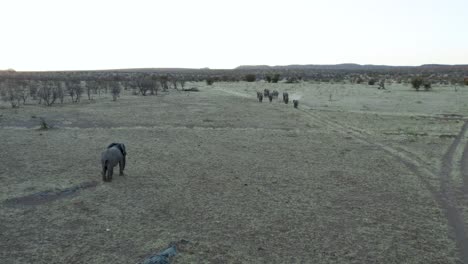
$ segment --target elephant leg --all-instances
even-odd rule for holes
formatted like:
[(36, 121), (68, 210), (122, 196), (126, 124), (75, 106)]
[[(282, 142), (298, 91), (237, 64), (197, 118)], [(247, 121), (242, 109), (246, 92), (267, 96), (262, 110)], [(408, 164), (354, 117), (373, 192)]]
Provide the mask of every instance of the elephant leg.
[(123, 160), (119, 162), (119, 175), (122, 176), (124, 175), (124, 171), (123, 173), (124, 167), (124, 162)]
[(102, 175), (104, 183), (106, 180), (107, 182), (107, 168), (104, 164), (103, 166)]
[(111, 182), (112, 181), (113, 171), (113, 167), (109, 167), (111, 168), (108, 168), (108, 181)]

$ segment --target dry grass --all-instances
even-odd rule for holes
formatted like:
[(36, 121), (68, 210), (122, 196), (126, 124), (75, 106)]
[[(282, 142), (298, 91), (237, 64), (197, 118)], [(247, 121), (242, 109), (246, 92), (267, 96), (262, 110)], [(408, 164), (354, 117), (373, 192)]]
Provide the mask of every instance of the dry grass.
[[(323, 87), (309, 94), (305, 84), (293, 86), (278, 85), (278, 90), (301, 91), (300, 111), (281, 103), (257, 103), (254, 90), (263, 90), (264, 84), (217, 84), (212, 87), (200, 87), (200, 93), (172, 93), (157, 97), (124, 95), (115, 103), (110, 97), (98, 99), (93, 103), (46, 107), (29, 105), (18, 110), (1, 109), (0, 136), (2, 141), (0, 181), (0, 201), (56, 188), (61, 189), (96, 179), (99, 186), (81, 191), (74, 196), (35, 206), (10, 206), (0, 203), (0, 255), (3, 263), (136, 263), (150, 254), (165, 248), (169, 242), (184, 239), (190, 241), (174, 259), (174, 263), (456, 263), (458, 258), (443, 211), (415, 173), (410, 171), (399, 160), (372, 144), (366, 144), (336, 128), (325, 125), (320, 120), (342, 124), (345, 128), (358, 127), (369, 141), (408, 151), (427, 161), (427, 167), (433, 170), (452, 140), (439, 138), (438, 134), (457, 134), (461, 124), (453, 120), (445, 120), (443, 124), (431, 117), (421, 117), (415, 120), (409, 114), (426, 104), (397, 101), (399, 105), (411, 104), (404, 115), (386, 115), (388, 107), (376, 108), (372, 99), (377, 89), (371, 92), (367, 102), (372, 114), (359, 113), (355, 108), (361, 102), (349, 103), (349, 112), (339, 112), (354, 95), (360, 97), (366, 94), (361, 88), (334, 86), (334, 111), (317, 111), (316, 105), (328, 104), (328, 94)], [(128, 153), (126, 176), (115, 176), (112, 183), (101, 182), (99, 157), (102, 149), (111, 142), (125, 142)], [(33, 115), (45, 117), (56, 128), (47, 130), (35, 130), (38, 124)], [(382, 133), (399, 131), (398, 126), (404, 131), (427, 131), (428, 136)], [(419, 114), (435, 115), (432, 109)], [(437, 186), (437, 179), (429, 179), (430, 184)]]

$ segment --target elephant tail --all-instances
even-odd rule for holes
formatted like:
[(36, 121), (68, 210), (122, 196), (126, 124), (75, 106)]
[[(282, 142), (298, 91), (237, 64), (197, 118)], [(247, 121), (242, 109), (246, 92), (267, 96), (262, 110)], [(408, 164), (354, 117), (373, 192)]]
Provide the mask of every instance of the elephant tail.
[(102, 163), (103, 167), (102, 169), (102, 173), (103, 181), (107, 181), (107, 176), (108, 164), (108, 160), (103, 160)]

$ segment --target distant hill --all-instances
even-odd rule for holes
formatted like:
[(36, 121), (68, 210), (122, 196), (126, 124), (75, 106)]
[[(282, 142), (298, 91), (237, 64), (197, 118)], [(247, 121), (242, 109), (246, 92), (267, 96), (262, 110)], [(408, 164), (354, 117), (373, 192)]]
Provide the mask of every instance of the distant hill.
[[(266, 72), (275, 70), (280, 71), (295, 70), (311, 72), (326, 70), (327, 71), (376, 71), (419, 72), (423, 71), (436, 72), (450, 72), (454, 71), (461, 72), (468, 72), (468, 64), (451, 65), (441, 64), (426, 64), (418, 66), (399, 66), (381, 65), (346, 63), (341, 64), (316, 64), (298, 65), (300, 64), (271, 66), (267, 65), (242, 65), (232, 69), (189, 68), (133, 68), (90, 70), (76, 70), (54, 71), (18, 71), (18, 72), (29, 73), (53, 72), (57, 73), (90, 72), (115, 72), (138, 73), (150, 73), (171, 74), (175, 73), (194, 74), (204, 74), (208, 73), (215, 74), (227, 74), (231, 72), (237, 72), (243, 74), (246, 72)], [(0, 70), (0, 73), (11, 73), (16, 72), (12, 69)]]
[(400, 66), (378, 65), (366, 64), (364, 65), (352, 63), (344, 63), (342, 64), (334, 64), (326, 65), (318, 64), (296, 65), (273, 66), (263, 65), (244, 65), (236, 67), (235, 70), (272, 70), (279, 69), (277, 70), (292, 69), (299, 69), (308, 70), (312, 69), (319, 70), (374, 70), (397, 69), (460, 69), (468, 69), (468, 64), (458, 65), (430, 64), (426, 64), (418, 66)]

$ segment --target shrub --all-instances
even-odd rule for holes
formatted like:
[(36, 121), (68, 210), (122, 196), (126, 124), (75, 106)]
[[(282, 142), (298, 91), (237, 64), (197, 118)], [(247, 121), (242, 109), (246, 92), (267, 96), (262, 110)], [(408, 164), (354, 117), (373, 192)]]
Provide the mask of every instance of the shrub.
[(118, 82), (114, 82), (112, 83), (111, 84), (111, 93), (113, 97), (113, 101), (116, 101), (118, 96), (120, 96), (121, 88), (119, 83)]
[(256, 81), (256, 75), (254, 74), (248, 74), (246, 75), (245, 75), (244, 79), (246, 79), (244, 80), (248, 82), (252, 82)]
[(300, 80), (296, 77), (294, 76), (290, 76), (292, 77), (288, 77), (286, 80), (286, 83), (298, 83), (299, 81)]
[(464, 84), (468, 86), (468, 77), (466, 78), (464, 78)]
[(411, 82), (412, 87), (417, 91), (419, 91), (419, 89), (423, 83), (423, 79), (420, 77), (416, 77), (412, 79)]
[(5, 102), (9, 102), (10, 103), (12, 108), (16, 108), (19, 107), (21, 98), (19, 93), (17, 89), (10, 87), (9, 87), (4, 90), (1, 93), (2, 100)]
[(212, 85), (214, 83), (214, 79), (212, 78), (207, 78), (206, 81), (207, 85)]
[(373, 85), (377, 82), (376, 81), (375, 79), (371, 79), (368, 81), (368, 85)]
[(272, 81), (272, 76), (271, 75), (267, 75), (266, 74), (265, 79), (268, 83), (271, 83)]
[(41, 118), (40, 116), (40, 128), (41, 130), (45, 130), (49, 129), (50, 126), (49, 125), (42, 116)]
[(428, 91), (431, 89), (431, 83), (429, 82), (427, 82), (423, 84), (425, 90)]
[[(149, 76), (148, 76), (138, 80), (137, 85), (141, 95), (146, 96), (146, 92), (149, 91), (152, 95), (156, 94), (157, 96), (157, 92), (159, 89), (159, 84), (157, 79)], [(166, 84), (167, 86), (167, 82), (163, 81), (162, 84), (162, 85), (164, 88)], [(117, 83), (114, 85), (118, 85)]]
[(280, 78), (280, 74), (274, 74), (272, 78), (272, 82), (274, 83), (278, 83), (278, 82)]

